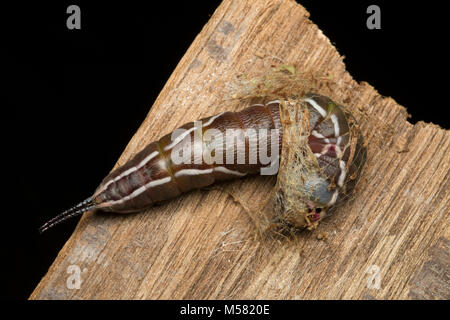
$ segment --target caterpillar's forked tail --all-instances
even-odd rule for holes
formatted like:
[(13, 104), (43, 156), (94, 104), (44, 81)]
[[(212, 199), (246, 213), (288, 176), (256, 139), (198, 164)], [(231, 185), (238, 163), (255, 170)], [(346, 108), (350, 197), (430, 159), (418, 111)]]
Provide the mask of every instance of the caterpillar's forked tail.
[(72, 217), (77, 216), (81, 214), (94, 208), (96, 205), (93, 200), (93, 197), (90, 197), (85, 200), (65, 211), (48, 221), (38, 229), (41, 234), (48, 229), (58, 224), (63, 221)]

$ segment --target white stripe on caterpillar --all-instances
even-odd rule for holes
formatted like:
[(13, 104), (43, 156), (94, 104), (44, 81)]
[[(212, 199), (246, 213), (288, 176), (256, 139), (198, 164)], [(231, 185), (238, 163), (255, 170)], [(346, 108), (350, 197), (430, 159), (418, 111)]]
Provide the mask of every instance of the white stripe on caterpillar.
[(206, 169), (200, 170), (202, 169), (184, 169), (176, 172), (174, 175), (176, 177), (188, 175), (193, 175), (208, 174), (213, 172), (214, 171), (220, 172), (228, 174), (231, 174), (239, 176), (244, 176), (248, 173), (242, 173), (238, 171), (231, 170), (225, 167), (219, 166), (218, 167)]
[(330, 143), (330, 140), (323, 135), (316, 131), (317, 130), (313, 130), (312, 129), (311, 134), (314, 136), (320, 139), (322, 139), (325, 141), (323, 142)]
[(196, 169), (185, 169), (178, 171), (174, 173), (174, 177), (176, 177), (188, 175), (194, 175), (207, 174), (212, 173), (213, 169), (211, 168), (207, 169), (202, 169), (204, 170)]
[(120, 199), (112, 201), (105, 202), (98, 205), (99, 208), (112, 205), (119, 204), (132, 199), (144, 192), (149, 188), (164, 184), (170, 182), (172, 178), (170, 177), (167, 177), (156, 180), (154, 180), (135, 190), (130, 194)]
[(140, 162), (137, 166), (134, 166), (123, 172), (121, 174), (105, 183), (101, 189), (97, 190), (96, 194), (98, 194), (105, 190), (111, 183), (115, 182), (128, 175), (138, 170), (144, 166), (152, 159), (158, 155), (159, 153), (158, 151), (154, 151)]
[(341, 188), (343, 186), (346, 175), (346, 163), (342, 160), (341, 159), (339, 163), (341, 171), (340, 175), (338, 179), (338, 184)]
[(333, 194), (332, 198), (330, 200), (327, 204), (329, 206), (331, 206), (335, 204), (336, 203), (339, 192), (339, 191), (340, 190), (336, 189)]
[(244, 176), (248, 173), (242, 173), (238, 171), (231, 170), (227, 168), (220, 166), (214, 168), (214, 171), (220, 172), (228, 174), (231, 174), (239, 176)]
[[(197, 128), (195, 125), (193, 127), (185, 131), (174, 139), (170, 144), (164, 147), (164, 151), (170, 150), (171, 149), (177, 144), (181, 141), (188, 135)], [(208, 126), (214, 122), (218, 117), (222, 116), (225, 112), (222, 112), (212, 117), (205, 123), (201, 126), (204, 127)]]
[(304, 100), (307, 102), (315, 109), (321, 114), (321, 116), (325, 118), (327, 114), (326, 110), (321, 107), (317, 102), (310, 98), (308, 98)]
[(335, 134), (335, 137), (338, 137), (340, 134), (340, 129), (337, 117), (335, 114), (331, 114), (331, 121), (333, 122)]

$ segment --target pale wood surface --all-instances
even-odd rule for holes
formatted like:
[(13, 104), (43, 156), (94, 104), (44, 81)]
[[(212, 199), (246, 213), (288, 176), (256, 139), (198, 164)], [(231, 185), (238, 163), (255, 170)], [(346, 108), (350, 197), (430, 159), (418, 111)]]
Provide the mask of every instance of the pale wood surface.
[[(295, 64), (303, 71), (328, 72), (336, 82), (329, 92), (333, 99), (345, 103), (354, 110), (369, 144), (368, 163), (354, 199), (342, 207), (313, 232), (304, 231), (296, 241), (260, 241), (254, 239), (254, 227), (247, 213), (224, 192), (219, 190), (199, 190), (139, 214), (125, 215), (85, 214), (47, 273), (31, 295), (31, 299), (345, 299), (387, 299), (420, 298), (449, 299), (449, 193), (450, 133), (432, 124), (419, 123), (414, 126), (407, 122), (407, 112), (392, 99), (380, 96), (368, 83), (356, 83), (345, 70), (343, 59), (319, 29), (309, 20), (307, 11), (295, 2), (286, 0), (250, 1), (225, 0), (195, 40), (171, 76), (142, 125), (130, 142), (117, 164), (122, 164), (145, 145), (185, 123), (223, 111), (224, 105), (219, 103), (229, 92), (236, 75), (266, 68), (270, 64)], [(255, 205), (267, 196), (274, 180), (258, 177), (234, 183), (239, 189), (241, 197)], [(66, 285), (69, 265), (78, 265), (82, 271), (80, 289), (68, 289)], [(368, 286), (369, 277), (375, 277), (379, 269), (380, 287), (376, 287), (376, 279)], [(227, 109), (238, 109), (243, 107), (235, 104)], [(326, 234), (326, 241), (317, 239)]]

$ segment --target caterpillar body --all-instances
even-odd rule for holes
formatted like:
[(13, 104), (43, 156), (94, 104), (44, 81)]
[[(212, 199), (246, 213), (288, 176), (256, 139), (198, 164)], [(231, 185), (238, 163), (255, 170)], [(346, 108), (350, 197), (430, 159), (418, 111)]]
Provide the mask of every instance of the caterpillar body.
[[(209, 186), (216, 182), (239, 178), (259, 172), (263, 169), (273, 165), (273, 161), (269, 164), (258, 156), (263, 149), (277, 162), (282, 149), (282, 123), (280, 119), (280, 108), (281, 100), (273, 100), (263, 104), (255, 104), (239, 112), (225, 112), (194, 122), (187, 123), (177, 130), (178, 134), (171, 133), (149, 144), (132, 159), (106, 176), (92, 196), (47, 222), (38, 230), (42, 232), (64, 220), (93, 209), (123, 213), (140, 211), (158, 202), (174, 198), (191, 190)], [(310, 92), (301, 99), (308, 109), (309, 129), (308, 146), (316, 158), (327, 179), (309, 182), (314, 186), (314, 200), (309, 204), (310, 210), (325, 210), (332, 206), (353, 188), (355, 177), (365, 160), (361, 136), (354, 140), (350, 132), (356, 123), (350, 114), (327, 97)], [(230, 131), (242, 133), (232, 135), (232, 140), (217, 139), (218, 136), (223, 137)], [(184, 161), (175, 161), (179, 155), (184, 152)], [(353, 143), (357, 147), (352, 154), (350, 147)], [(213, 157), (214, 161), (206, 159), (205, 154)]]

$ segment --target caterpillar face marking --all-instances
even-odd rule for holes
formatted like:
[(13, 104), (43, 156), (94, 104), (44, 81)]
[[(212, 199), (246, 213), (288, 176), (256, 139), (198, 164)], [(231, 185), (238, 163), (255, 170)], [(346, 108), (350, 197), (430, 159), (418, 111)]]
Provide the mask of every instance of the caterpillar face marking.
[[(49, 221), (40, 228), (42, 232), (68, 218), (93, 209), (99, 209), (121, 213), (140, 211), (160, 201), (171, 199), (191, 190), (208, 186), (218, 181), (240, 178), (247, 175), (256, 174), (269, 165), (261, 159), (261, 150), (265, 150), (278, 161), (282, 148), (282, 126), (280, 118), (280, 108), (281, 100), (273, 100), (263, 104), (255, 104), (239, 112), (223, 112), (211, 117), (188, 123), (173, 132), (149, 144), (132, 159), (109, 174), (102, 182), (91, 197)], [(324, 174), (308, 176), (300, 193), (309, 194), (307, 205), (313, 215), (312, 220), (319, 220), (324, 217), (327, 209), (335, 204), (349, 192), (354, 183), (349, 183), (349, 178), (359, 171), (365, 160), (360, 134), (351, 115), (327, 97), (317, 94), (311, 93), (304, 96), (301, 101), (306, 104), (309, 114), (309, 130), (308, 145)], [(240, 134), (232, 136), (231, 145), (219, 139), (210, 140), (208, 134), (212, 129), (224, 138), (230, 129)], [(178, 163), (174, 157), (181, 150), (189, 150), (187, 161)], [(204, 159), (205, 150), (219, 161), (211, 162)]]

